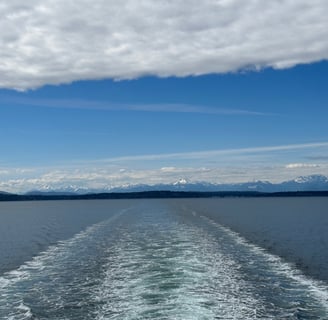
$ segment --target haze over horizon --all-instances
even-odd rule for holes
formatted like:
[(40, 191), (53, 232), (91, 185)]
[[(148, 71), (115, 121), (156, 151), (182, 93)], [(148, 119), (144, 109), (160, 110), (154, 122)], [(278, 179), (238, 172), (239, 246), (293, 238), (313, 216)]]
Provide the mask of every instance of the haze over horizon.
[(23, 192), (47, 187), (57, 189), (73, 186), (93, 189), (143, 183), (148, 184), (171, 183), (179, 179), (217, 183), (235, 183), (258, 180), (265, 180), (276, 183), (304, 175), (320, 174), (328, 176), (328, 87), (328, 37), (328, 2), (323, 0), (305, 1), (214, 0), (158, 3), (148, 0), (143, 1), (129, 0), (123, 5), (116, 1), (33, 0), (28, 2), (17, 0), (0, 3), (0, 135), (0, 191)]

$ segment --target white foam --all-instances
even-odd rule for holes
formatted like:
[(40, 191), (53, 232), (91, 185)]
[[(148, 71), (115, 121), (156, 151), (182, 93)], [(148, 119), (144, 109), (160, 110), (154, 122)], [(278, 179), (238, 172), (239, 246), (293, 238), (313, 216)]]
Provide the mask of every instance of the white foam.
[[(79, 275), (76, 283), (72, 282), (71, 286), (78, 291), (77, 295), (88, 293), (87, 297), (88, 301), (79, 301), (78, 306), (82, 309), (86, 304), (99, 305), (89, 318), (101, 320), (110, 319), (220, 319), (275, 319), (270, 310), (267, 310), (262, 297), (255, 294), (256, 290), (255, 284), (245, 280), (242, 267), (238, 261), (226, 250), (225, 243), (220, 243), (214, 232), (210, 233), (195, 225), (178, 223), (175, 219), (168, 222), (168, 215), (162, 212), (148, 214), (140, 214), (140, 222), (128, 227), (124, 225), (118, 232), (120, 239), (114, 243), (105, 242), (101, 256), (107, 259), (102, 271), (93, 278), (82, 278), (84, 274)], [(56, 289), (57, 271), (65, 267), (64, 261), (77, 258), (76, 251), (87, 245), (94, 245), (108, 233), (108, 227), (112, 221), (128, 211), (124, 210), (110, 219), (91, 226), (69, 239), (58, 243), (23, 265), (19, 269), (6, 273), (0, 280), (0, 315), (14, 313), (13, 319), (24, 319), (16, 314), (30, 316), (31, 312), (18, 291), (20, 284), (43, 275), (51, 275), (54, 287), (50, 289)], [(230, 241), (238, 254), (238, 248), (244, 248), (250, 255), (264, 261), (270, 270), (297, 283), (324, 305), (327, 300), (327, 288), (320, 283), (302, 275), (297, 269), (285, 262), (280, 258), (249, 242), (237, 233), (205, 217), (201, 218), (220, 230), (219, 234), (224, 234), (223, 240)], [(62, 287), (59, 295), (55, 296), (52, 291), (52, 307), (61, 308), (67, 305)], [(49, 301), (40, 291), (41, 306), (44, 299), (45, 307)], [(301, 289), (294, 286), (290, 289), (292, 294)], [(192, 213), (192, 222), (198, 216), (197, 212)], [(78, 262), (83, 264), (83, 251)], [(7, 305), (6, 310), (2, 308), (4, 301)], [(160, 214), (164, 215), (163, 224), (160, 218)], [(256, 269), (256, 260), (252, 261)], [(284, 313), (280, 310), (280, 319)]]
[(328, 286), (322, 281), (317, 280), (310, 278), (304, 274), (292, 264), (285, 261), (280, 257), (271, 253), (264, 249), (250, 242), (245, 238), (238, 233), (234, 231), (230, 228), (226, 226), (224, 226), (205, 216), (201, 216), (203, 219), (208, 221), (208, 222), (231, 236), (232, 239), (238, 244), (245, 247), (252, 252), (257, 255), (262, 257), (270, 264), (270, 268), (275, 272), (284, 276), (298, 283), (302, 287), (306, 288), (308, 292), (312, 294), (322, 305), (328, 312)]
[(170, 231), (156, 228), (156, 240), (147, 234), (140, 238), (140, 230), (133, 231), (120, 241), (116, 247), (112, 248), (105, 270), (105, 277), (103, 283), (95, 292), (95, 297), (101, 304), (95, 319), (99, 320), (110, 319), (212, 319), (220, 315), (225, 319), (256, 319), (256, 312), (263, 310), (262, 302), (251, 295), (251, 289), (239, 274), (238, 265), (228, 257), (221, 254), (217, 248), (215, 239), (209, 236), (205, 237), (202, 230), (181, 225), (172, 225)]
[(23, 313), (23, 315), (27, 318), (31, 318), (33, 315), (31, 309), (22, 302), (17, 306), (17, 310)]
[[(55, 281), (55, 274), (53, 274), (56, 270), (54, 268), (62, 261), (69, 258), (76, 246), (89, 238), (96, 232), (110, 224), (116, 219), (131, 208), (129, 208), (122, 210), (115, 215), (108, 219), (88, 227), (71, 238), (63, 241), (59, 241), (56, 245), (52, 245), (31, 260), (26, 262), (17, 269), (5, 273), (0, 278), (0, 317), (5, 314), (8, 315), (16, 310), (17, 312), (13, 319), (25, 319), (30, 313), (29, 307), (25, 304), (22, 303), (21, 295), (23, 295), (24, 282), (40, 277), (44, 274), (52, 274), (54, 275), (53, 281)], [(59, 296), (58, 298), (58, 304), (62, 303)], [(23, 313), (25, 318), (21, 318)], [(22, 284), (23, 288), (18, 287)]]

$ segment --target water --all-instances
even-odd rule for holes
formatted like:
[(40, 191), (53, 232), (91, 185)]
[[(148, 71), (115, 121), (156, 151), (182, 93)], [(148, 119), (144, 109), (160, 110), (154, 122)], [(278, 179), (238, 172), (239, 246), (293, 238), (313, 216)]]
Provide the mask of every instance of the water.
[(178, 202), (178, 205), (188, 211), (195, 211), (237, 232), (252, 242), (274, 254), (281, 256), (285, 260), (297, 265), (297, 267), (310, 276), (328, 282), (328, 198), (254, 198), (200, 199), (191, 199), (188, 201)]
[[(7, 239), (5, 246), (1, 240), (1, 257), (7, 256), (5, 263), (1, 258), (2, 273), (0, 277), (0, 319), (219, 319), (328, 319), (328, 290), (327, 281), (314, 277), (300, 269), (297, 265), (258, 245), (258, 237), (253, 237), (254, 241), (250, 241), (246, 231), (253, 235), (255, 228), (243, 223), (244, 232), (236, 231), (238, 227), (233, 221), (253, 220), (253, 225), (264, 225), (263, 220), (259, 223), (250, 212), (247, 218), (235, 219), (238, 215), (243, 217), (248, 209), (259, 210), (266, 207), (264, 202), (248, 202), (243, 199), (183, 199), (177, 200), (85, 201), (13, 203), (0, 203), (0, 223), (3, 233), (0, 238)], [(284, 225), (290, 215), (298, 215), (290, 211), (291, 205), (277, 199), (276, 206), (277, 211), (287, 207), (288, 214), (282, 215), (280, 223)], [(326, 199), (317, 199), (317, 210), (325, 211)], [(230, 209), (235, 216), (229, 220), (222, 211), (226, 212)], [(327, 262), (327, 250), (322, 252), (322, 263)], [(269, 218), (268, 224), (273, 229), (277, 229)], [(273, 199), (261, 199), (270, 205)], [(324, 221), (317, 221), (319, 231)], [(313, 203), (310, 199), (308, 203), (313, 212)], [(272, 232), (277, 237), (282, 231)], [(17, 258), (24, 250), (25, 256)], [(300, 199), (288, 199), (291, 203)], [(17, 224), (20, 232), (14, 231)], [(38, 240), (39, 246), (32, 245)], [(24, 225), (20, 224), (24, 215)], [(11, 233), (12, 242), (8, 242)], [(240, 207), (239, 214), (235, 209)]]

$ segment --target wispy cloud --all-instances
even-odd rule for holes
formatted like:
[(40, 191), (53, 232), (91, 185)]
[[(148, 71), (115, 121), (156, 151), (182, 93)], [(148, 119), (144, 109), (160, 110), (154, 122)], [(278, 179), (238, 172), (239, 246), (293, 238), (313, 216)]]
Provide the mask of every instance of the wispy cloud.
[(256, 111), (239, 109), (203, 106), (199, 105), (183, 104), (160, 104), (156, 103), (150, 104), (123, 104), (91, 100), (81, 100), (45, 99), (34, 99), (25, 97), (9, 96), (1, 95), (1, 101), (23, 106), (31, 106), (51, 108), (78, 109), (112, 111), (124, 111), (147, 112), (158, 112), (181, 113), (197, 113), (217, 115), (238, 116), (272, 116), (275, 114), (269, 113), (265, 113)]
[(273, 182), (279, 182), (291, 179), (301, 175), (319, 174), (328, 175), (328, 164), (327, 159), (319, 161), (305, 161), (309, 155), (328, 151), (328, 142), (316, 142), (314, 143), (292, 144), (273, 146), (267, 146), (247, 148), (213, 150), (209, 151), (146, 155), (120, 157), (96, 160), (84, 160), (63, 164), (59, 166), (39, 168), (14, 168), (1, 166), (0, 171), (0, 190), (18, 192), (22, 192), (37, 189), (47, 190), (62, 189), (106, 189), (131, 184), (148, 184), (171, 183), (183, 178), (192, 182), (203, 181), (213, 183), (235, 183), (259, 180), (267, 180)]
[(290, 151), (306, 149), (328, 148), (328, 142), (314, 142), (316, 143), (292, 144), (273, 146), (250, 147), (248, 148), (225, 149), (204, 151), (191, 152), (175, 153), (159, 154), (139, 155), (119, 157), (97, 160), (100, 162), (111, 162), (134, 161), (150, 161), (168, 159), (178, 160), (181, 159), (203, 159), (224, 156), (238, 155), (261, 154), (273, 152), (286, 151)]
[(268, 1), (248, 0), (220, 1), (204, 0), (200, 2), (193, 0), (187, 2), (175, 1), (162, 2), (147, 0), (108, 1), (92, 0), (92, 6), (88, 0), (17, 0), (13, 1), (3, 1), (0, 7), (0, 30), (6, 30), (0, 34), (0, 87), (22, 90), (39, 87), (48, 84), (69, 83), (76, 80), (109, 78), (118, 79), (130, 79), (148, 75), (155, 75), (160, 77), (198, 75), (204, 74), (234, 72), (240, 70), (258, 70), (265, 67), (286, 68), (302, 63), (307, 63), (328, 58), (328, 38), (325, 33), (328, 28), (328, 2), (324, 0), (300, 0)]
[(224, 183), (239, 183), (259, 180), (268, 181), (275, 183), (293, 179), (300, 175), (322, 174), (328, 176), (328, 165), (326, 164), (314, 167), (304, 167), (296, 166), (292, 170), (283, 165), (274, 165), (270, 165), (254, 167), (246, 165), (238, 167), (233, 167), (229, 166), (208, 168), (204, 167), (178, 167), (167, 169), (160, 168), (148, 169), (125, 169), (124, 171), (113, 168), (92, 168), (88, 167), (77, 169), (49, 169), (45, 171), (36, 172), (32, 175), (26, 177), (22, 176), (0, 180), (0, 190), (15, 192), (25, 192), (31, 190), (110, 190), (113, 188), (130, 185), (145, 184), (153, 185), (160, 184), (173, 183), (181, 179), (184, 179), (190, 182), (204, 182), (221, 184)]

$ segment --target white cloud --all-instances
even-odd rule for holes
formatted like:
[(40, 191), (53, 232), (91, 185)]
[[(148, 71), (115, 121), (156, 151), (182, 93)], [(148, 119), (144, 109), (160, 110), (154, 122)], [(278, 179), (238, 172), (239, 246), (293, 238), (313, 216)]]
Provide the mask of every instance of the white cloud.
[(264, 67), (285, 68), (301, 63), (307, 63), (328, 58), (328, 38), (325, 33), (328, 28), (328, 2), (324, 0), (274, 0), (270, 1), (254, 0), (232, 0), (174, 1), (128, 0), (123, 2), (114, 0), (28, 0), (12, 0), (0, 2), (0, 59), (0, 87), (5, 88), (25, 89), (38, 87), (47, 84), (68, 83), (75, 80), (108, 78), (123, 79), (133, 79), (144, 75), (169, 76), (181, 76), (231, 72), (243, 69), (259, 69)]
[(29, 174), (33, 174), (35, 171), (35, 169), (29, 168), (1, 168), (0, 166), (0, 178), (3, 176), (25, 176)]
[(173, 170), (162, 170), (162, 168), (146, 169), (129, 169), (123, 172), (116, 169), (110, 169), (98, 168), (92, 169), (86, 168), (77, 170), (65, 169), (51, 169), (44, 173), (36, 173), (31, 177), (21, 177), (14, 179), (4, 179), (0, 180), (0, 190), (21, 193), (31, 190), (109, 190), (112, 188), (131, 185), (144, 184), (150, 185), (172, 183), (182, 179), (192, 182), (225, 183), (238, 183), (261, 180), (276, 183), (296, 178), (298, 176), (314, 174), (322, 174), (328, 176), (328, 165), (324, 165), (319, 168), (295, 168), (292, 170), (283, 166), (262, 166), (256, 167), (246, 165), (237, 167), (227, 166), (210, 168), (198, 167), (177, 167)]
[(107, 189), (132, 184), (149, 184), (172, 183), (180, 179), (184, 179), (191, 182), (230, 183), (235, 183), (259, 180), (267, 180), (271, 182), (279, 182), (292, 179), (298, 176), (316, 174), (322, 174), (328, 176), (328, 162), (312, 163), (301, 162), (314, 152), (318, 156), (322, 152), (327, 155), (328, 142), (259, 147), (255, 148), (232, 149), (159, 155), (150, 155), (115, 158), (98, 161), (82, 161), (51, 168), (9, 168), (1, 167), (0, 174), (0, 191), (23, 192), (37, 189), (41, 190), (73, 188), (84, 189)]
[(305, 168), (317, 168), (321, 166), (317, 164), (305, 163), (291, 163), (284, 166), (288, 169), (292, 169)]

